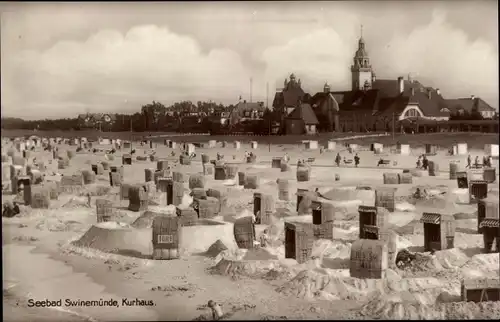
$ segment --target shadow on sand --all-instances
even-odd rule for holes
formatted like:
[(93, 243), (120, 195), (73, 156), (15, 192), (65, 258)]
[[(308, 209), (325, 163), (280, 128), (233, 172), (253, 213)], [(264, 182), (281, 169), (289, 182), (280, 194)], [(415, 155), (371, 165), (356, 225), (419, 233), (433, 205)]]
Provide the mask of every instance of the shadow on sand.
[(125, 249), (119, 249), (121, 250), (116, 250), (111, 253), (113, 253), (119, 255), (136, 258), (143, 259), (153, 259), (152, 256), (152, 254), (144, 254), (140, 252), (135, 250)]

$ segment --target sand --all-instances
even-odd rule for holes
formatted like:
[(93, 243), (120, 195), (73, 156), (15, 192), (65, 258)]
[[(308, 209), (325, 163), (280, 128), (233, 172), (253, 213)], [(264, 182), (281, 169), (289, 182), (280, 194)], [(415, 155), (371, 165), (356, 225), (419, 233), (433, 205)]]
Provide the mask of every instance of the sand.
[[(21, 216), (3, 219), (4, 237), (4, 262), (10, 263), (3, 282), (13, 281), (12, 297), (21, 299), (27, 293), (39, 296), (82, 296), (88, 299), (103, 296), (120, 297), (124, 296), (154, 298), (158, 305), (153, 308), (141, 307), (131, 313), (106, 309), (79, 308), (77, 313), (61, 312), (70, 319), (126, 320), (130, 318), (146, 320), (167, 319), (191, 320), (208, 312), (195, 309), (212, 299), (223, 304), (235, 319), (286, 317), (308, 319), (359, 317), (368, 318), (468, 318), (495, 317), (495, 304), (448, 303), (459, 295), (460, 280), (464, 277), (499, 276), (498, 254), (479, 254), (483, 236), (474, 233), (476, 205), (464, 205), (469, 193), (456, 187), (456, 181), (447, 179), (448, 162), (458, 158), (444, 155), (441, 151), (433, 158), (443, 171), (436, 177), (413, 177), (413, 185), (397, 185), (396, 211), (389, 215), (389, 227), (397, 232), (397, 249), (419, 249), (423, 244), (422, 224), (418, 222), (424, 210), (450, 210), (457, 219), (456, 248), (420, 256), (421, 260), (408, 270), (389, 270), (387, 280), (362, 280), (350, 277), (348, 268), (352, 242), (359, 237), (358, 205), (374, 205), (374, 190), (356, 190), (357, 186), (383, 187), (382, 173), (414, 167), (415, 156), (390, 155), (383, 157), (397, 162), (398, 167), (375, 168), (377, 157), (368, 151), (360, 151), (361, 167), (332, 168), (334, 155), (339, 151), (348, 158), (352, 158), (341, 146), (335, 151), (321, 154), (291, 145), (281, 145), (256, 149), (257, 164), (238, 164), (239, 171), (256, 174), (261, 178), (259, 189), (251, 190), (236, 186), (234, 180), (219, 182), (207, 177), (206, 187), (224, 190), (228, 196), (227, 210), (212, 221), (201, 221), (200, 225), (184, 227), (181, 242), (183, 253), (182, 260), (154, 261), (150, 259), (152, 250), (151, 237), (152, 212), (173, 216), (175, 207), (165, 205), (165, 194), (154, 192), (151, 196), (158, 205), (150, 206), (148, 212), (133, 213), (125, 209), (129, 202), (119, 200), (116, 188), (107, 190), (107, 176), (100, 177), (98, 183), (85, 187), (74, 193), (64, 193), (45, 210), (23, 207)], [(284, 257), (284, 221), (312, 222), (311, 216), (296, 216), (296, 188), (316, 189), (335, 205), (334, 241), (315, 241), (312, 259), (302, 264)], [(270, 232), (270, 247), (250, 251), (237, 249), (233, 234), (233, 223), (236, 218), (252, 215), (252, 196), (254, 192), (270, 193), (276, 198), (276, 209), (271, 225), (256, 225), (257, 239), (266, 227)], [(286, 174), (270, 167), (272, 157), (281, 155), (287, 150), (294, 165), (298, 158), (315, 157), (310, 182), (297, 183), (295, 176), (295, 166)], [(95, 201), (88, 208), (84, 194), (88, 192), (111, 200), (115, 209), (114, 222), (96, 224)], [(106, 158), (104, 154), (79, 153), (72, 160), (68, 169), (49, 171), (71, 174)], [(124, 167), (125, 183), (141, 183), (144, 179), (144, 169), (155, 167), (154, 162), (133, 159), (133, 165)], [(217, 149), (197, 148), (196, 154), (206, 153), (214, 160), (216, 152), (241, 159), (246, 147), (238, 151), (229, 148)], [(290, 179), (290, 201), (279, 201), (276, 180), (279, 176)], [(437, 196), (429, 201), (415, 202), (409, 197), (416, 187), (423, 187)], [(174, 170), (189, 174), (201, 172), (201, 161), (197, 157), (189, 167), (175, 164), (170, 160)], [(24, 317), (4, 295), (4, 304), (10, 305), (9, 315)], [(169, 155), (172, 150), (159, 145), (155, 153), (161, 157)], [(181, 208), (189, 206), (193, 200), (186, 190)], [(38, 253), (19, 250), (21, 244), (33, 245)], [(118, 151), (112, 164), (119, 166), (122, 152)], [(145, 155), (146, 149), (134, 145), (137, 155)], [(61, 153), (76, 148), (61, 144)], [(38, 159), (49, 158), (41, 152), (34, 151)], [(212, 246), (219, 241), (228, 249)], [(340, 181), (335, 181), (335, 174), (340, 175)], [(111, 146), (96, 146), (107, 150)]]

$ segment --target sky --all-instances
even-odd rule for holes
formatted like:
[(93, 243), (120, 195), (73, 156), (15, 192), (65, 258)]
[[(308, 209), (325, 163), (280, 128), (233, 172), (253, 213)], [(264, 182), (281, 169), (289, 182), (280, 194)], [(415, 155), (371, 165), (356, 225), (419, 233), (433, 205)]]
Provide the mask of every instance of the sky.
[(301, 80), (303, 89), (312, 94), (321, 91), (325, 82), (329, 83), (333, 91), (349, 90), (351, 82), (350, 67), (363, 24), (363, 36), (377, 79), (393, 79), (410, 74), (425, 85), (440, 89), (445, 98), (469, 97), (474, 94), (498, 109), (498, 4), (495, 0), (453, 1), (239, 2), (176, 2), (0, 3), (1, 31), (1, 115), (29, 119), (72, 117), (85, 112), (130, 113), (139, 111), (141, 106), (155, 100), (167, 105), (183, 100), (221, 102), (225, 104), (236, 104), (239, 98), (272, 103), (275, 92), (281, 88), (285, 79), (293, 72)]

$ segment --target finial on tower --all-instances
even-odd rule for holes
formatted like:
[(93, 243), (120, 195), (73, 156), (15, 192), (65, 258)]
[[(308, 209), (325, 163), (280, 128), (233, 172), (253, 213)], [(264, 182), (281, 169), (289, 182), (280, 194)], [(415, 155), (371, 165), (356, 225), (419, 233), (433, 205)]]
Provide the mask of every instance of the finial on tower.
[(360, 28), (360, 37), (363, 38), (363, 26), (361, 23)]

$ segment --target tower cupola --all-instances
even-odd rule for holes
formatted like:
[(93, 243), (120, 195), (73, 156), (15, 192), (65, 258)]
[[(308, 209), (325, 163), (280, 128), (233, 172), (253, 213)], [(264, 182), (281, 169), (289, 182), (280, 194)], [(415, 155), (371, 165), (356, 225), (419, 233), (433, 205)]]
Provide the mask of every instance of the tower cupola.
[(368, 53), (365, 47), (365, 41), (363, 37), (363, 26), (361, 26), (361, 33), (360, 37), (358, 41), (358, 47), (353, 58), (353, 65), (351, 66), (352, 80), (352, 90), (364, 90), (366, 86), (364, 85), (367, 81), (370, 89), (372, 84), (374, 77)]

